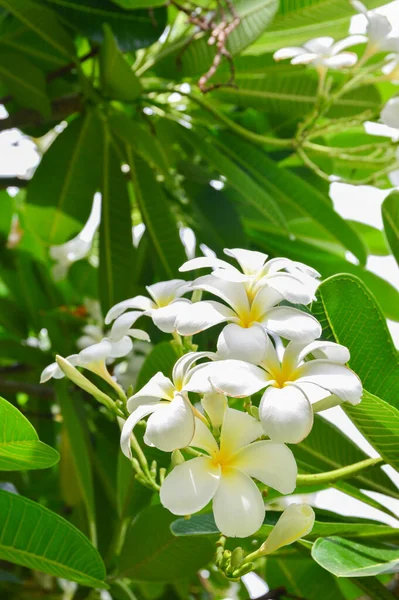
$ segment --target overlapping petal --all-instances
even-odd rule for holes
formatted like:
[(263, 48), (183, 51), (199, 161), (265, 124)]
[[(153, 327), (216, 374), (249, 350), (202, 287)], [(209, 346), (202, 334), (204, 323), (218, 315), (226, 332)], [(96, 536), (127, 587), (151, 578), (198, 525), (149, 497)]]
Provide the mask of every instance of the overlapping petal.
[(313, 413), (311, 405), (304, 392), (294, 385), (288, 385), (282, 388), (274, 387), (269, 387), (263, 395), (259, 408), (259, 414), (263, 430), (274, 442), (300, 443), (311, 431), (313, 424)]
[(267, 335), (263, 328), (256, 323), (248, 328), (244, 328), (234, 323), (232, 323), (225, 326), (218, 338), (217, 347), (218, 356), (223, 359), (236, 359), (246, 361), (255, 364), (259, 364), (265, 355), (268, 345)]
[(360, 380), (356, 374), (347, 367), (342, 365), (336, 364), (326, 360), (318, 359), (316, 360), (307, 362), (298, 368), (296, 383), (306, 382), (315, 384), (344, 400), (356, 404), (359, 402), (362, 394), (362, 385)]
[(246, 413), (232, 408), (228, 408), (225, 413), (222, 426), (220, 440), (220, 449), (223, 454), (231, 455), (240, 449), (254, 441), (262, 435), (262, 428), (260, 423), (254, 418)]
[(311, 315), (292, 307), (283, 306), (279, 306), (269, 310), (263, 320), (264, 326), (271, 332), (289, 340), (313, 340), (317, 338), (321, 335), (322, 329), (320, 323)]
[(146, 431), (146, 439), (149, 443), (166, 452), (171, 452), (176, 449), (182, 448), (189, 445), (194, 435), (195, 427), (194, 417), (192, 409), (187, 400), (180, 394), (176, 394), (171, 402), (161, 403), (155, 413), (148, 419)]

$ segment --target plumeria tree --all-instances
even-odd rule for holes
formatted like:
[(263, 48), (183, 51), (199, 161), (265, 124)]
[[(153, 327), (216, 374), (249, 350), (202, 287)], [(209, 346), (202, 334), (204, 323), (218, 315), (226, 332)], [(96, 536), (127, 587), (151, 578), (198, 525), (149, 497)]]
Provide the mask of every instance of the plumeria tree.
[[(394, 600), (399, 594), (399, 513), (398, 509), (399, 385), (398, 356), (386, 320), (399, 321), (399, 291), (368, 269), (368, 256), (399, 256), (399, 134), (399, 30), (378, 9), (378, 0), (169, 0), (0, 0), (1, 131), (19, 130), (21, 143), (32, 143), (37, 160), (26, 173), (1, 177), (0, 246), (0, 597), (9, 600), (245, 600)], [(385, 191), (382, 213), (384, 230), (340, 217), (330, 200), (330, 184), (370, 185)], [(334, 488), (343, 500), (321, 510), (319, 493)], [(350, 24), (354, 14), (363, 22), (363, 32), (354, 34)], [(348, 499), (358, 500), (358, 516), (348, 516)]]

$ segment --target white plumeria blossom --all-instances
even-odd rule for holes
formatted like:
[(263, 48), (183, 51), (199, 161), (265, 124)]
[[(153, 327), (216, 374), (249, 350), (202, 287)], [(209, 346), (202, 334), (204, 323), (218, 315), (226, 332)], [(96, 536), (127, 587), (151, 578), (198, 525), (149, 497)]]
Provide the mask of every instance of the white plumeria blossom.
[(160, 492), (160, 497), (162, 505), (175, 515), (189, 515), (200, 511), (212, 500), (213, 509), (216, 525), (223, 534), (230, 537), (246, 537), (255, 533), (262, 525), (265, 515), (265, 508), (262, 496), (252, 477), (284, 494), (292, 493), (295, 489), (297, 473), (297, 466), (291, 450), (283, 444), (267, 441), (256, 441), (262, 434), (260, 423), (250, 415), (234, 409), (227, 408), (224, 415), (219, 445), (210, 431), (202, 421), (197, 419), (194, 438), (189, 445), (208, 453), (176, 466), (163, 482)]
[(151, 317), (155, 325), (162, 331), (166, 333), (172, 333), (175, 328), (175, 322), (178, 312), (183, 308), (185, 304), (189, 304), (190, 300), (181, 297), (190, 290), (190, 283), (184, 280), (178, 279), (168, 281), (160, 282), (147, 287), (150, 298), (140, 295), (120, 302), (111, 308), (108, 312), (105, 318), (105, 323), (109, 324), (114, 321), (110, 334), (113, 339), (117, 339), (127, 334), (130, 329), (137, 319), (144, 315)]
[(195, 410), (191, 404), (186, 393), (193, 375), (197, 374), (195, 384), (191, 384), (190, 391), (212, 392), (212, 385), (207, 377), (201, 378), (198, 374), (206, 365), (199, 365), (195, 366), (195, 362), (204, 358), (212, 358), (214, 354), (205, 352), (191, 352), (181, 357), (174, 366), (171, 380), (160, 372), (153, 376), (146, 385), (129, 399), (127, 405), (130, 415), (123, 425), (121, 436), (121, 447), (123, 452), (128, 458), (132, 457), (130, 445), (130, 436), (137, 423), (144, 418), (149, 415), (144, 441), (149, 445), (153, 445), (162, 450), (168, 452), (188, 446), (193, 438), (195, 426), (194, 415)]
[(370, 54), (386, 50), (392, 50), (397, 42), (398, 38), (394, 37), (388, 37), (392, 31), (392, 27), (387, 17), (374, 11), (369, 11), (365, 5), (359, 0), (350, 0), (350, 2), (354, 8), (366, 18), (367, 22), (366, 32), (369, 45), (368, 53)]
[(307, 304), (314, 300), (318, 274), (315, 270), (300, 263), (281, 258), (272, 259), (268, 262), (266, 254), (238, 249), (224, 251), (238, 260), (243, 272), (226, 262), (215, 257), (202, 257), (189, 261), (182, 266), (182, 271), (211, 266), (215, 269), (211, 274), (200, 277), (191, 284), (192, 289), (199, 289), (215, 295), (227, 304), (216, 301), (201, 301), (187, 305), (178, 315), (176, 321), (176, 329), (180, 335), (192, 335), (221, 323), (228, 322), (219, 337), (217, 345), (219, 358), (231, 358), (244, 360), (258, 364), (263, 357), (268, 345), (268, 332), (290, 340), (311, 340), (321, 336), (321, 326), (313, 316), (291, 306), (275, 306), (284, 300), (297, 303)]
[(283, 547), (291, 544), (310, 533), (313, 527), (315, 519), (315, 514), (312, 508), (306, 504), (292, 504), (284, 510), (276, 524), (270, 533), (267, 539), (259, 549), (265, 555), (270, 554)]
[(353, 35), (334, 43), (333, 37), (318, 37), (307, 42), (302, 46), (287, 47), (281, 49), (274, 53), (274, 59), (277, 61), (290, 58), (293, 65), (300, 64), (310, 64), (319, 69), (323, 70), (328, 68), (335, 69), (348, 68), (354, 66), (358, 59), (357, 55), (352, 52), (343, 52), (347, 48), (364, 42), (368, 39), (362, 35)]
[(387, 126), (395, 129), (399, 129), (399, 95), (390, 99), (385, 105), (381, 112), (381, 121)]
[[(259, 415), (264, 433), (276, 442), (299, 443), (310, 433), (313, 423), (313, 413), (347, 401), (353, 404), (359, 403), (362, 395), (362, 385), (356, 374), (344, 365), (349, 359), (349, 352), (347, 348), (336, 343), (323, 341), (314, 341), (310, 343), (290, 342), (286, 348), (281, 361), (272, 343), (269, 341), (267, 353), (259, 366), (237, 360), (228, 360), (208, 364), (202, 376), (208, 376), (218, 391), (232, 397), (247, 397), (265, 388), (259, 407)], [(312, 354), (314, 359), (306, 360)]]

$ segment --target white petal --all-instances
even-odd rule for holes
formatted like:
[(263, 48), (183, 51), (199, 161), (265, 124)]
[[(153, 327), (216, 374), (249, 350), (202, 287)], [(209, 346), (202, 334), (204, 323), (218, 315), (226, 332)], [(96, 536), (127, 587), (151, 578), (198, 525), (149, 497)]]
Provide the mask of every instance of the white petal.
[(310, 533), (313, 527), (315, 519), (315, 514), (312, 508), (306, 504), (291, 504), (282, 514), (269, 535), (266, 541), (262, 546), (262, 551), (266, 554), (270, 554), (281, 548), (294, 542)]
[(203, 457), (198, 457), (176, 466), (163, 482), (160, 492), (160, 500), (162, 505), (175, 515), (190, 515), (197, 512), (206, 506), (214, 496), (219, 484), (221, 471), (220, 466), (215, 466), (210, 459)]
[(79, 354), (79, 365), (84, 366), (94, 362), (103, 361), (111, 355), (112, 351), (112, 344), (110, 340), (105, 338), (99, 342), (81, 350)]
[(200, 257), (194, 258), (184, 263), (179, 269), (180, 272), (185, 272), (202, 268), (208, 268), (206, 267), (215, 268), (219, 268), (230, 269), (234, 270), (235, 268), (226, 261), (217, 258), (212, 256), (208, 256), (204, 257)]
[(271, 308), (267, 313), (263, 323), (267, 330), (289, 340), (313, 340), (321, 336), (322, 330), (320, 323), (313, 316), (292, 307), (278, 306), (280, 307)]
[(232, 468), (223, 470), (219, 485), (213, 500), (213, 509), (216, 525), (223, 535), (230, 537), (248, 537), (255, 533), (262, 525), (265, 514), (264, 502), (261, 494), (254, 482), (244, 473)]
[(267, 386), (270, 378), (264, 370), (247, 362), (235, 360), (224, 360), (213, 363), (214, 366), (208, 368), (209, 376), (213, 385), (220, 391), (231, 397), (247, 397), (257, 392)]
[(140, 309), (141, 311), (145, 311), (149, 310), (154, 307), (154, 303), (148, 298), (144, 296), (136, 296), (136, 297), (122, 301), (112, 307), (108, 312), (105, 318), (105, 323), (107, 325), (124, 313), (127, 309)]
[(379, 48), (383, 49), (387, 37), (392, 30), (392, 26), (386, 16), (375, 13), (371, 13), (368, 17), (367, 36), (372, 44)]
[(186, 304), (190, 304), (190, 301), (187, 299), (179, 299), (170, 303), (169, 305), (153, 310), (152, 315), (152, 319), (154, 323), (162, 332), (167, 333), (172, 333), (175, 329), (177, 316), (184, 310)]
[(307, 285), (300, 279), (291, 274), (285, 273), (278, 273), (267, 278), (267, 285), (271, 287), (281, 294), (282, 298), (290, 302), (300, 304), (306, 305), (315, 300), (315, 292), (317, 287), (317, 283), (314, 279), (308, 278)]
[(366, 15), (368, 11), (365, 5), (359, 0), (349, 0), (350, 4), (354, 7), (353, 8), (362, 14)]
[(304, 44), (304, 48), (313, 53), (319, 54), (323, 53), (327, 50), (333, 46), (334, 40), (331, 36), (325, 36), (324, 37), (320, 37), (310, 40)]
[(142, 341), (149, 342), (151, 341), (149, 336), (148, 333), (142, 330), (132, 328), (134, 329), (129, 329), (128, 334), (129, 336), (139, 340)]
[(224, 416), (227, 406), (227, 400), (226, 396), (215, 391), (211, 391), (213, 392), (206, 393), (201, 400), (202, 405), (211, 422), (214, 427), (220, 427), (223, 421)]
[(304, 274), (309, 276), (313, 278), (317, 278), (321, 277), (320, 273), (313, 268), (301, 262), (281, 257), (276, 257), (276, 258), (269, 260), (265, 266), (264, 272), (270, 275), (274, 274), (284, 269), (288, 272), (295, 275), (297, 277)]
[(305, 51), (303, 47), (285, 47), (287, 48), (282, 48), (278, 50), (274, 53), (273, 58), (277, 61), (295, 57), (304, 53)]
[(394, 97), (389, 100), (385, 105), (381, 113), (381, 119), (385, 125), (387, 125), (390, 127), (399, 129), (399, 97)]
[(238, 313), (243, 312), (248, 312), (250, 308), (245, 286), (243, 283), (231, 282), (220, 279), (211, 275), (206, 275), (195, 280), (192, 285), (192, 289), (200, 289), (215, 295), (226, 302), (226, 303)]
[(317, 358), (327, 359), (340, 364), (344, 364), (349, 361), (350, 357), (349, 350), (344, 346), (331, 342), (321, 340), (319, 341), (314, 341), (309, 343), (305, 342), (290, 342), (285, 349), (283, 363), (293, 369), (295, 369), (310, 353)]
[(194, 435), (195, 426), (194, 417), (191, 405), (187, 402), (181, 394), (176, 394), (171, 403), (162, 403), (161, 407), (148, 419), (146, 433), (146, 438), (155, 446), (161, 450), (167, 452), (171, 452), (176, 449), (182, 448), (189, 445)]
[(262, 252), (243, 249), (234, 248), (232, 249), (224, 249), (224, 253), (229, 256), (235, 258), (240, 265), (243, 272), (248, 275), (256, 275), (261, 268), (262, 268), (268, 257), (268, 255)]
[(225, 326), (218, 338), (217, 347), (218, 356), (223, 359), (236, 359), (246, 361), (255, 364), (259, 364), (265, 356), (268, 345), (267, 335), (263, 328), (259, 325), (255, 324), (247, 328), (244, 328), (234, 323)]
[(180, 297), (191, 289), (191, 283), (181, 279), (170, 280), (156, 283), (146, 288), (158, 307), (166, 306), (175, 299)]
[[(312, 406), (313, 411), (316, 412), (315, 404), (316, 406), (317, 404), (328, 397), (332, 398), (330, 392), (314, 384), (301, 381), (295, 381), (295, 386), (301, 390), (308, 399)], [(342, 400), (336, 398), (336, 404), (342, 403)]]
[(251, 315), (254, 321), (261, 322), (263, 318), (269, 309), (275, 306), (280, 302), (283, 298), (280, 293), (271, 287), (264, 284), (262, 285), (260, 280), (259, 285), (263, 286), (258, 290), (252, 303), (251, 310)]
[[(218, 302), (212, 301), (200, 301), (186, 306), (178, 316), (176, 320), (176, 330), (181, 335), (193, 335), (225, 321), (237, 318), (237, 315), (228, 307)], [(218, 280), (214, 278), (216, 282)]]
[(144, 404), (138, 407), (127, 419), (124, 423), (121, 434), (120, 443), (122, 451), (127, 457), (131, 459), (132, 455), (130, 445), (130, 437), (133, 430), (137, 423), (145, 417), (154, 412), (160, 408), (160, 403), (154, 403), (152, 404)]
[(111, 330), (109, 334), (109, 338), (113, 341), (118, 341), (124, 336), (125, 336), (134, 323), (142, 316), (146, 314), (141, 311), (128, 311), (123, 314), (116, 319), (113, 324)]
[(324, 59), (323, 64), (331, 68), (337, 69), (349, 67), (355, 65), (358, 60), (357, 54), (349, 52), (344, 52)]
[(214, 437), (208, 427), (199, 419), (195, 417), (195, 432), (190, 444), (190, 446), (204, 450), (212, 456), (219, 451), (218, 445)]
[(291, 60), (291, 64), (295, 65), (300, 64), (310, 64), (315, 61), (318, 57), (318, 55), (314, 53), (304, 53), (295, 57)]
[(362, 394), (362, 385), (360, 380), (357, 375), (346, 366), (335, 364), (325, 360), (318, 359), (306, 363), (300, 367), (297, 372), (297, 382), (306, 382), (315, 384), (327, 390), (331, 393), (346, 401), (357, 404)]
[(221, 452), (230, 455), (234, 453), (241, 448), (251, 443), (262, 435), (262, 429), (261, 424), (257, 420), (246, 413), (235, 409), (227, 408), (224, 417), (221, 431), (220, 442), (220, 446)]
[(116, 358), (123, 357), (130, 353), (133, 348), (133, 343), (129, 336), (125, 336), (117, 342), (113, 342), (111, 352), (109, 355), (110, 358)]
[(277, 442), (298, 443), (304, 439), (311, 431), (313, 424), (313, 413), (311, 405), (309, 401), (302, 391), (296, 387), (289, 385), (283, 388), (269, 387), (265, 392), (262, 398), (259, 408), (259, 414), (263, 430), (272, 440)]
[(130, 400), (133, 399), (145, 397), (153, 397), (159, 399), (165, 399), (172, 400), (174, 396), (175, 391), (175, 387), (169, 378), (165, 377), (162, 372), (158, 372), (149, 380), (147, 384), (136, 393), (132, 397), (128, 402), (127, 406), (129, 411), (131, 410), (130, 408), (131, 404), (129, 404)]
[(356, 35), (352, 35), (338, 41), (333, 45), (332, 50), (332, 54), (335, 55), (339, 53), (343, 50), (349, 47), (363, 43), (367, 42), (368, 40), (367, 36), (358, 34)]
[(212, 276), (219, 278), (223, 280), (235, 283), (239, 283), (251, 281), (252, 277), (248, 275), (242, 274), (238, 269), (234, 269), (217, 268), (212, 272)]
[(208, 358), (212, 359), (215, 355), (214, 353), (206, 352), (189, 352), (177, 360), (173, 368), (172, 375), (173, 382), (177, 389), (181, 390), (184, 386), (188, 379), (192, 370), (194, 370), (194, 364), (201, 359)]
[(252, 477), (284, 494), (290, 494), (296, 489), (297, 467), (293, 453), (286, 445), (269, 441), (259, 441), (251, 444), (239, 450), (234, 457), (231, 466), (240, 470)]

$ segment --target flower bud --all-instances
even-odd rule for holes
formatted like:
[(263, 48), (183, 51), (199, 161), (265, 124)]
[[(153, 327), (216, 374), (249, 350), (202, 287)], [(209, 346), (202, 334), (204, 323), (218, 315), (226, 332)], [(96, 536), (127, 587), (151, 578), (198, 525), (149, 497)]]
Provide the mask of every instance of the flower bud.
[(257, 420), (259, 421), (259, 408), (256, 406), (254, 406), (252, 405), (249, 411), (249, 414)]
[(244, 552), (242, 548), (240, 547), (236, 547), (233, 551), (231, 557), (231, 569), (234, 570), (238, 569), (242, 564), (244, 557)]
[(177, 449), (172, 452), (171, 459), (172, 466), (175, 467), (184, 462), (185, 462), (184, 456), (183, 455), (180, 450)]
[(75, 367), (67, 360), (57, 354), (56, 358), (56, 362), (63, 373), (74, 383), (85, 391), (92, 395), (94, 398), (102, 404), (110, 408), (114, 409), (114, 403), (112, 399), (105, 394), (87, 378)]
[(303, 504), (292, 504), (283, 512), (267, 539), (262, 545), (259, 550), (263, 555), (270, 554), (282, 547), (290, 544), (307, 535), (313, 528), (315, 518), (315, 514), (313, 510), (309, 505)]
[(243, 565), (232, 573), (232, 578), (238, 578), (254, 570), (254, 563), (250, 562)]

